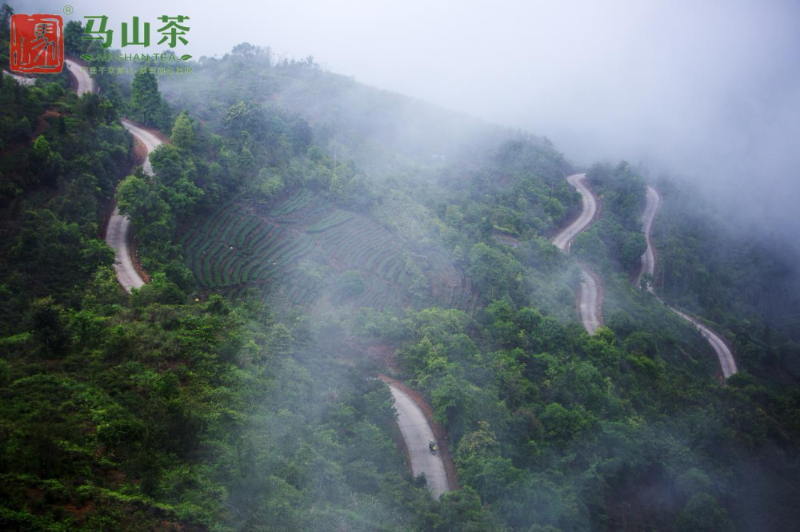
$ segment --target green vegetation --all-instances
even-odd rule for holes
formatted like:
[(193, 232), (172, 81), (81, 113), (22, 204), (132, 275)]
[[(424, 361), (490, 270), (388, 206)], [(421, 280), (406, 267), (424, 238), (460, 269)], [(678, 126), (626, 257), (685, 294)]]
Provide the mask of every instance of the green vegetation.
[[(11, 530), (383, 530), (484, 531), (672, 530), (683, 531), (788, 530), (797, 522), (798, 468), (798, 299), (786, 260), (774, 247), (727, 233), (691, 192), (668, 182), (658, 184), (665, 201), (654, 232), (661, 265), (654, 286), (669, 301), (714, 322), (735, 348), (742, 371), (721, 387), (714, 377), (718, 363), (703, 336), (630, 281), (644, 247), (639, 216), (644, 197), (643, 171), (624, 164), (591, 166), (588, 181), (604, 202), (601, 219), (575, 242), (573, 253), (602, 272), (606, 326), (590, 337), (576, 321), (574, 292), (579, 276), (575, 260), (548, 243), (551, 236), (580, 210), (580, 197), (563, 178), (575, 168), (545, 139), (482, 124), (325, 72), (311, 59), (273, 63), (269, 50), (243, 43), (222, 59), (200, 58), (193, 83), (173, 92), (176, 79), (144, 76), (101, 79), (101, 95), (74, 96), (65, 76), (42, 79), (29, 88), (7, 79), (0, 86), (0, 482), (0, 528)], [(376, 375), (391, 373), (422, 393), (446, 430), (461, 488), (434, 502), (421, 478), (411, 479), (401, 447), (389, 390)], [(128, 296), (114, 279), (113, 254), (100, 237), (115, 198), (134, 225), (138, 256), (152, 282)], [(133, 139), (118, 123), (123, 114), (155, 127), (171, 141), (152, 153), (153, 177), (134, 167)], [(67, 53), (91, 52), (77, 23), (67, 24)]]
[(669, 182), (658, 183), (663, 205), (654, 229), (655, 242), (660, 261), (655, 280), (655, 287), (669, 303), (707, 320), (715, 330), (723, 331), (728, 341), (735, 346), (739, 362), (750, 372), (776, 382), (787, 382), (800, 377), (800, 344), (800, 324), (798, 317), (800, 285), (796, 273), (796, 262), (783, 243), (768, 235), (751, 233), (750, 228), (741, 228), (737, 220), (721, 220), (719, 212), (708, 208), (702, 196), (687, 185), (681, 188)]
[[(162, 130), (168, 129), (171, 123), (170, 109), (167, 103), (162, 99), (158, 89), (158, 83), (154, 74), (147, 71), (142, 71), (135, 74), (131, 88), (131, 97), (128, 109), (130, 117), (147, 126), (151, 126)], [(186, 127), (185, 114), (182, 119), (184, 128)], [(181, 124), (176, 124), (179, 128)]]
[(331, 228), (344, 223), (354, 218), (354, 213), (343, 211), (336, 211), (324, 219), (323, 219), (309, 226), (306, 230), (311, 233), (321, 233)]
[(749, 474), (772, 479), (781, 474), (786, 493), (798, 494), (790, 443), (798, 434), (791, 420), (797, 407), (797, 394), (782, 396), (790, 402), (778, 407), (779, 396), (745, 375), (737, 375), (723, 388), (709, 378), (709, 369), (674, 362), (674, 356), (702, 347), (701, 337), (685, 343), (663, 328), (677, 329), (681, 324), (664, 320), (661, 335), (636, 330), (622, 339), (605, 327), (590, 338), (577, 324), (567, 327), (531, 308), (516, 308), (506, 299), (488, 305), (475, 323), (459, 311), (435, 309), (409, 313), (399, 320), (365, 312), (356, 321), (363, 335), (382, 341), (402, 339), (398, 356), (407, 382), (428, 392), (437, 420), (446, 425), (462, 484), (474, 488), (492, 516), (510, 529), (550, 526), (560, 530), (618, 529), (634, 520), (645, 526), (683, 530), (730, 530), (734, 521), (749, 529), (779, 529), (794, 521), (785, 500), (753, 505), (754, 487), (742, 480)]
[(578, 235), (572, 248), (577, 256), (608, 272), (613, 267), (633, 275), (637, 275), (641, 264), (640, 259), (648, 246), (643, 234), (640, 213), (645, 200), (646, 185), (641, 177), (626, 162), (621, 162), (615, 167), (608, 165), (594, 165), (587, 173), (587, 180), (593, 191), (601, 197), (604, 213), (600, 220), (588, 230)]
[[(330, 276), (348, 269), (358, 274), (362, 284), (359, 291), (345, 290), (347, 298), (336, 298), (340, 302), (348, 301), (356, 306), (366, 305), (381, 308), (399, 308), (410, 303), (420, 304), (433, 298), (429, 282), (398, 238), (377, 223), (353, 212), (330, 208), (327, 201), (304, 189), (267, 209), (256, 202), (230, 201), (204, 218), (198, 218), (179, 240), (186, 254), (186, 264), (201, 287), (238, 295), (249, 287), (259, 288), (263, 300), (278, 309), (306, 308), (325, 295), (342, 295), (341, 287), (330, 283)], [(451, 293), (441, 294), (439, 302), (444, 305), (461, 305), (463, 309), (472, 302), (468, 297), (454, 301), (455, 295), (464, 291), (458, 284)], [(446, 275), (441, 271), (434, 269), (429, 275)]]
[(346, 298), (358, 296), (364, 292), (365, 288), (365, 284), (360, 272), (353, 270), (349, 270), (342, 273), (337, 280), (338, 290), (341, 295)]

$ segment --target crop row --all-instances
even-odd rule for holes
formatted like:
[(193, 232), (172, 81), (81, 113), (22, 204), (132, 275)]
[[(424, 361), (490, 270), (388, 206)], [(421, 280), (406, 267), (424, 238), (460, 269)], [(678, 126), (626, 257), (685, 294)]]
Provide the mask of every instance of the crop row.
[(263, 221), (240, 208), (234, 208), (228, 205), (215, 212), (202, 223), (198, 223), (184, 240), (187, 264), (193, 272), (200, 285), (208, 288), (223, 287), (239, 284), (258, 279), (265, 280), (273, 274), (269, 271), (277, 268), (265, 267), (271, 265), (277, 267), (289, 262), (293, 257), (310, 249), (310, 238), (300, 239), (286, 239), (283, 231), (278, 226)]
[[(337, 239), (336, 248), (331, 257), (346, 263), (361, 266), (367, 260), (371, 254), (380, 252), (381, 250), (393, 248), (394, 242), (391, 234), (383, 230), (375, 230), (371, 228), (365, 229), (359, 227), (355, 227), (343, 238)], [(331, 244), (331, 242), (326, 240), (326, 244)]]
[(292, 197), (273, 209), (270, 213), (273, 216), (279, 216), (289, 214), (303, 208), (310, 202), (314, 195), (306, 189), (302, 189)]
[[(320, 244), (337, 268), (362, 270), (366, 284), (364, 293), (354, 304), (382, 309), (388, 306), (400, 306), (406, 303), (406, 287), (408, 280), (403, 251), (393, 234), (380, 225), (345, 210), (330, 210), (321, 218), (311, 212), (315, 196), (307, 191), (300, 191), (270, 213), (270, 218), (266, 220), (251, 212), (252, 208), (245, 204), (228, 202), (203, 219), (196, 221), (181, 238), (187, 264), (202, 287), (222, 291), (237, 299), (257, 300), (283, 310), (311, 305), (318, 296), (323, 282), (311, 282), (293, 267)], [(456, 287), (444, 295), (442, 303), (457, 308), (470, 309), (475, 303), (469, 286)], [(295, 228), (284, 226), (296, 222)]]
[[(201, 285), (209, 287), (226, 286), (240, 282), (238, 275), (241, 261), (251, 254), (261, 251), (279, 236), (280, 231), (274, 226), (250, 220), (243, 216), (220, 218), (220, 225), (214, 228), (204, 241), (199, 237), (187, 247), (187, 262)], [(203, 242), (198, 247), (197, 242)]]
[(343, 224), (353, 219), (356, 215), (352, 212), (340, 210), (336, 210), (331, 214), (326, 217), (307, 227), (306, 231), (310, 233), (317, 233), (326, 231), (332, 228)]
[(286, 245), (279, 245), (270, 250), (267, 254), (259, 256), (259, 260), (260, 264), (252, 271), (249, 277), (251, 281), (264, 280), (270, 276), (270, 272), (286, 266), (296, 259), (303, 256), (313, 248), (313, 240), (303, 235), (299, 235), (290, 239), (286, 239), (281, 243), (286, 243)]
[[(213, 284), (217, 286), (268, 281), (279, 271), (308, 253), (314, 247), (314, 241), (306, 235), (294, 235), (289, 239), (281, 230), (271, 230), (247, 255), (233, 251), (237, 255), (232, 261), (227, 259), (217, 263), (217, 267), (213, 268)], [(204, 277), (209, 274), (204, 269)]]
[(215, 210), (211, 215), (204, 218), (198, 217), (188, 230), (184, 234), (178, 242), (182, 245), (186, 245), (189, 240), (193, 240), (200, 234), (206, 233), (211, 227), (216, 224), (219, 219), (231, 210), (237, 210), (239, 206), (233, 204), (233, 200), (229, 200)]
[(192, 231), (189, 239), (183, 241), (185, 250), (190, 255), (203, 254), (213, 242), (222, 242), (232, 246), (234, 243), (238, 246), (246, 241), (246, 237), (258, 227), (258, 220), (232, 208), (227, 208), (219, 211), (208, 218), (206, 223)]

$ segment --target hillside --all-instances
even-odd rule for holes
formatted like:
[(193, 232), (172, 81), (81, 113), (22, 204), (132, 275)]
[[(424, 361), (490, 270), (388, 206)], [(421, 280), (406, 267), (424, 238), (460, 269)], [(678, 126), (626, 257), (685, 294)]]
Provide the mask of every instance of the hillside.
[(365, 307), (402, 309), (412, 304), (428, 303), (470, 311), (476, 306), (469, 279), (457, 271), (447, 257), (440, 253), (414, 257), (408, 247), (390, 231), (375, 221), (354, 212), (338, 208), (304, 188), (268, 209), (242, 200), (232, 201), (194, 223), (180, 238), (185, 251), (187, 267), (191, 269), (200, 288), (219, 289), (235, 300), (250, 293), (273, 308), (295, 308), (311, 312), (323, 300), (350, 301), (354, 308)]
[[(39, 77), (31, 88), (0, 76), (0, 266), (0, 525), (7, 530), (374, 530), (493, 531), (664, 530), (689, 531), (788, 530), (797, 522), (799, 416), (797, 322), (791, 315), (799, 300), (785, 255), (722, 230), (700, 200), (668, 179), (657, 184), (665, 203), (653, 225), (656, 274), (636, 284), (648, 240), (642, 232), (648, 173), (624, 162), (577, 168), (545, 138), (479, 121), (325, 71), (311, 60), (273, 62), (269, 50), (242, 44), (220, 59), (200, 58), (190, 76), (97, 76), (99, 93), (74, 94), (68, 74)], [(129, 220), (135, 236), (121, 245), (149, 281), (129, 294), (118, 282), (103, 228), (116, 209)], [(701, 333), (657, 298), (690, 312), (731, 344), (740, 372), (722, 380), (717, 355)], [(589, 335), (578, 316), (583, 268), (590, 268), (603, 283), (602, 324)], [(580, 170), (600, 206), (564, 253), (551, 240), (583, 213), (582, 195), (565, 179)], [(421, 453), (449, 478), (432, 493), (424, 475), (413, 476)], [(431, 453), (402, 416), (410, 406), (439, 448)], [(67, 55), (98, 52), (99, 43), (69, 39), (83, 30), (70, 22)], [(164, 142), (149, 148), (120, 123), (124, 116)]]

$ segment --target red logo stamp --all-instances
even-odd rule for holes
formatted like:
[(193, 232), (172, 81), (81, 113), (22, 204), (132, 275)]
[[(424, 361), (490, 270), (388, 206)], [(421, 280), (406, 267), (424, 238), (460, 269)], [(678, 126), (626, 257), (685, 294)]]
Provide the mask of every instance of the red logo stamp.
[(10, 57), (10, 69), (15, 72), (26, 73), (58, 73), (62, 71), (64, 61), (63, 20), (61, 16), (37, 14), (32, 15), (20, 14), (14, 14), (11, 18)]

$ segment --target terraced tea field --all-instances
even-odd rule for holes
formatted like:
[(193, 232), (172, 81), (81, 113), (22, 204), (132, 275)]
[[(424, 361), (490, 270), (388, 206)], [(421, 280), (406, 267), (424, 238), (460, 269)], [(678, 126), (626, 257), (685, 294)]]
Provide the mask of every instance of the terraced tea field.
[[(247, 202), (230, 201), (186, 230), (180, 239), (186, 262), (200, 286), (209, 291), (223, 292), (234, 298), (255, 297), (278, 308), (308, 307), (324, 293), (333, 289), (330, 281), (343, 271), (356, 270), (360, 272), (366, 288), (353, 302), (355, 306), (369, 306), (381, 309), (411, 305), (408, 289), (411, 279), (406, 263), (408, 253), (400, 239), (375, 221), (355, 213), (335, 208), (304, 189), (268, 210)], [(471, 311), (476, 302), (470, 284), (448, 264), (441, 266), (439, 261), (421, 271), (434, 282), (431, 294), (437, 304)], [(309, 263), (325, 271), (327, 275), (308, 275), (307, 270)]]

